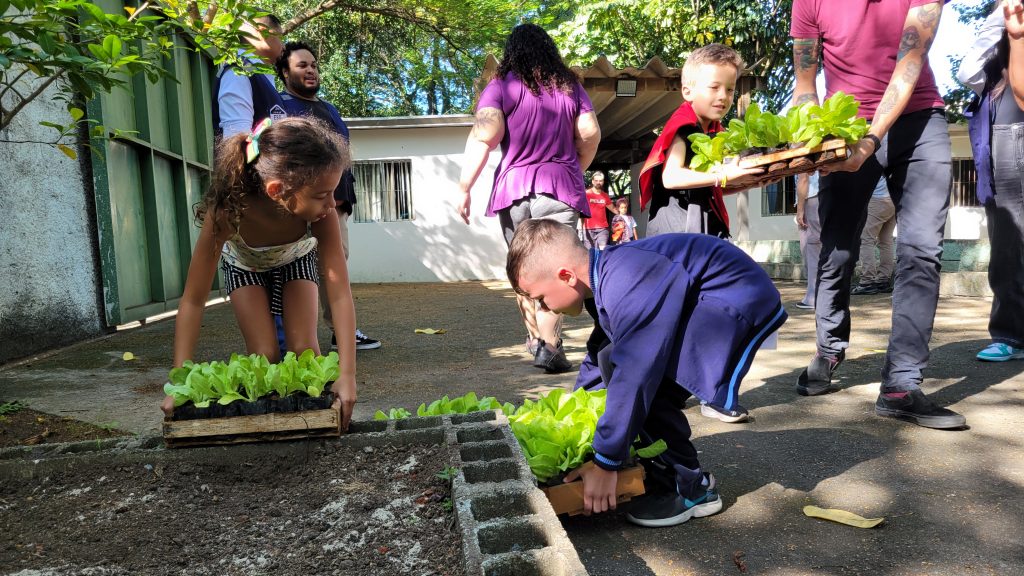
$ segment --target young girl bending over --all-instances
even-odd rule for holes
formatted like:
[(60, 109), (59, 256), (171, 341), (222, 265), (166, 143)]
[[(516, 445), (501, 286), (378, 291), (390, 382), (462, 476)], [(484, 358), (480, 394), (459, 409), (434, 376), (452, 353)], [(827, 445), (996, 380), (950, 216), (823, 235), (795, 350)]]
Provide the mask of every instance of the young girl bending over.
[[(320, 353), (317, 337), (318, 297), (318, 259), (326, 284), (340, 356), (339, 377), (331, 387), (342, 410), (342, 429), (347, 429), (356, 398), (354, 307), (342, 248), (333, 193), (350, 159), (346, 142), (336, 134), (305, 118), (289, 118), (275, 122), (266, 119), (251, 132), (227, 138), (219, 145), (213, 180), (195, 218), (203, 225), (193, 253), (175, 327), (174, 364), (177, 368), (193, 356), (206, 300), (220, 261), (224, 282), (248, 352), (264, 355), (273, 363), (281, 358), (272, 314), (282, 315), (287, 349), (299, 353), (307, 349)], [(173, 409), (173, 399), (167, 396), (161, 407), (168, 415)]]

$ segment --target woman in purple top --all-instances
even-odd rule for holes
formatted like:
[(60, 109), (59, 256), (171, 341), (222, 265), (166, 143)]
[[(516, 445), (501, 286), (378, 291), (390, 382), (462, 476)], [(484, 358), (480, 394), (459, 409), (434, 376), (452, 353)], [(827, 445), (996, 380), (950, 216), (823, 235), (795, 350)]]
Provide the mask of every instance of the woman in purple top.
[[(592, 105), (577, 76), (564, 63), (552, 39), (541, 27), (531, 24), (523, 24), (514, 28), (507, 40), (498, 70), (481, 94), (476, 109), (474, 126), (467, 141), (459, 186), (462, 193), (459, 215), (469, 225), (471, 190), (487, 161), (490, 151), (501, 144), (502, 158), (496, 171), (486, 216), (498, 216), (506, 242), (510, 242), (515, 230), (521, 222), (536, 218), (553, 219), (575, 229), (580, 215), (590, 216), (582, 172), (594, 158), (600, 138), (600, 130)], [(534, 357), (533, 364), (549, 373), (565, 372), (573, 367), (565, 357), (560, 338), (560, 316), (522, 296), (516, 296), (528, 333), (527, 348)]]

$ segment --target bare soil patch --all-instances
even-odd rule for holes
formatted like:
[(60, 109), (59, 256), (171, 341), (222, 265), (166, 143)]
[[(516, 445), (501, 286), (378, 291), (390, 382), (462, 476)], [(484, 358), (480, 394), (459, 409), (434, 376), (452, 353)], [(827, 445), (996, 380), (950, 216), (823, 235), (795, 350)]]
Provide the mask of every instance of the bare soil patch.
[(176, 450), (172, 459), (111, 464), (100, 454), (86, 458), (78, 457), (39, 480), (27, 481), (5, 475), (0, 481), (0, 572), (23, 575), (267, 575), (283, 576), (411, 574), (427, 576), (463, 576), (460, 535), (454, 525), (449, 482), (436, 475), (453, 462), (447, 447), (438, 445), (357, 447), (335, 442), (309, 443), (308, 450), (250, 452), (243, 456), (226, 449), (200, 449), (191, 454)]
[[(112, 422), (100, 426), (60, 416), (45, 413), (22, 407), (15, 411), (0, 415), (0, 447), (73, 442), (84, 440), (101, 439), (130, 435), (129, 433), (118, 429), (118, 422)], [(10, 406), (11, 404), (0, 401), (0, 405)]]

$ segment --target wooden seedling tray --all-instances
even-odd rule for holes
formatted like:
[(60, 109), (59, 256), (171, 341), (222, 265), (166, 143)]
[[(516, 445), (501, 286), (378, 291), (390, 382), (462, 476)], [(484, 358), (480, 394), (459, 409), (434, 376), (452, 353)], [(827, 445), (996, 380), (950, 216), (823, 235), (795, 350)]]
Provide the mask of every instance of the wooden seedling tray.
[[(582, 513), (584, 506), (584, 492), (582, 479), (569, 483), (546, 487), (542, 487), (542, 491), (546, 494), (556, 514), (568, 513), (571, 517)], [(645, 493), (643, 480), (645, 474), (642, 466), (638, 465), (618, 472), (616, 491), (617, 502), (622, 503)], [(587, 462), (579, 468), (582, 470), (595, 465), (591, 462)]]
[(257, 415), (175, 421), (165, 418), (163, 425), (163, 434), (166, 446), (170, 448), (286, 440), (320, 437), (340, 437), (341, 416), (338, 407), (318, 410), (307, 410), (291, 412), (279, 412)]
[(816, 171), (823, 165), (845, 160), (849, 152), (845, 140), (838, 138), (826, 140), (814, 148), (802, 147), (765, 154), (745, 157), (737, 161), (740, 168), (765, 168), (765, 172), (762, 177), (750, 187), (759, 187), (766, 183), (788, 176)]

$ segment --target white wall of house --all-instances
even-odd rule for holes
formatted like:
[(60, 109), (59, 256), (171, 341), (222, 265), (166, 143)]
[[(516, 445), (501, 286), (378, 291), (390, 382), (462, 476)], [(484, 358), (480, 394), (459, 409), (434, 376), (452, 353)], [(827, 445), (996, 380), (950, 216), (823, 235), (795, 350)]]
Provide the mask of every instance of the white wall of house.
[(349, 122), (353, 160), (410, 159), (412, 168), (412, 197), (413, 217), (410, 221), (361, 223), (350, 223), (350, 275), (353, 282), (419, 282), (503, 279), (506, 248), (496, 217), (483, 216), (491, 191), (492, 175), (501, 153), (495, 150), (473, 189), (471, 224), (467, 226), (457, 215), (456, 206), (461, 199), (457, 192), (463, 151), (472, 123), (472, 116), (435, 118), (423, 117), (409, 120), (414, 127), (393, 127), (410, 126), (401, 119), (373, 120), (385, 126), (368, 128), (358, 119)]
[[(462, 154), (472, 121), (470, 116), (454, 117), (425, 117), (401, 119), (355, 119), (350, 121), (352, 150), (354, 160), (410, 159), (413, 171), (412, 192), (413, 217), (410, 221), (359, 223), (350, 224), (351, 248), (349, 267), (353, 282), (422, 282), (503, 279), (506, 249), (497, 220), (483, 215), (490, 194), (492, 175), (499, 158), (499, 150), (493, 152), (472, 193), (472, 218), (469, 227), (461, 221), (455, 211), (458, 197), (456, 184), (461, 170)], [(800, 239), (793, 215), (762, 216), (762, 194), (759, 188), (726, 198), (734, 238), (749, 247), (755, 260), (769, 262), (783, 244)], [(981, 208), (952, 207), (945, 232), (948, 239), (987, 239), (983, 212)], [(965, 126), (951, 126), (953, 158), (971, 158)], [(635, 179), (639, 168), (638, 164), (633, 170)]]
[(0, 362), (47, 348), (69, 343), (102, 331), (101, 314), (97, 312), (99, 276), (99, 264), (94, 255), (95, 227), (86, 194), (93, 187), (85, 185), (80, 164), (49, 145), (37, 143), (52, 141), (55, 132), (38, 124), (42, 120), (65, 121), (68, 114), (62, 102), (55, 98), (56, 91), (51, 89), (26, 107), (0, 135), (0, 214), (4, 214), (4, 223), (0, 232), (0, 276), (3, 288), (0, 292)]

